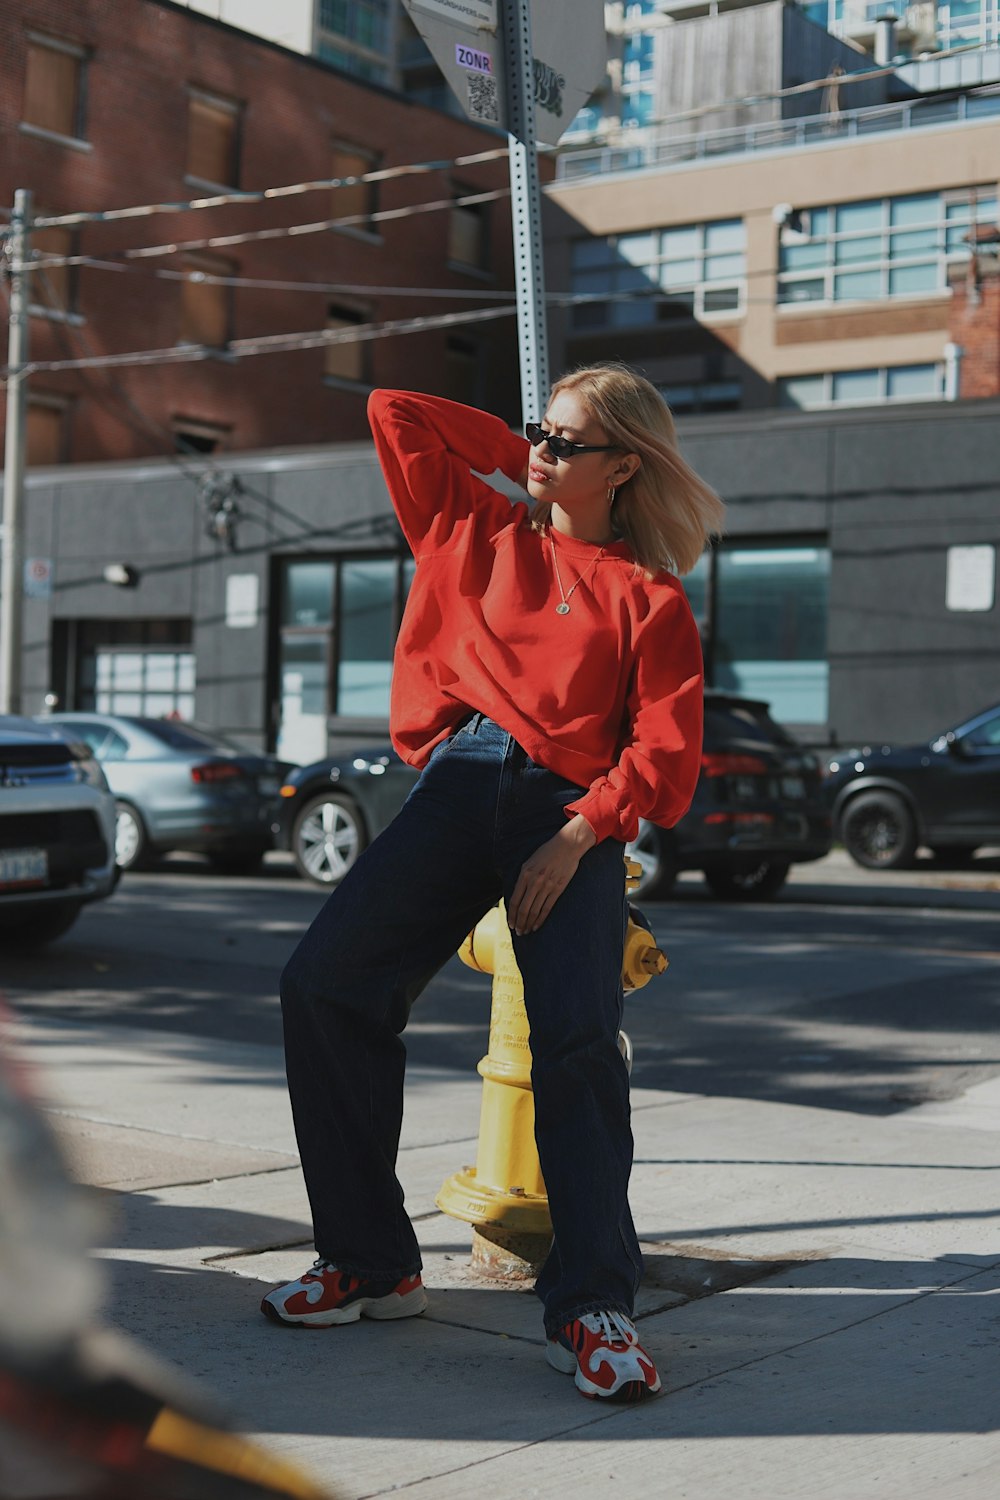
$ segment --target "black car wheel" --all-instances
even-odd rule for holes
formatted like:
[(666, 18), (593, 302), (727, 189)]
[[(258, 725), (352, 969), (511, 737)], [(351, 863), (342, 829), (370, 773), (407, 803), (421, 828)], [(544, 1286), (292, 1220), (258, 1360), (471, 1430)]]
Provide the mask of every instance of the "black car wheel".
[(338, 884), (347, 874), (369, 841), (357, 806), (347, 797), (339, 793), (323, 792), (308, 800), (294, 821), (291, 848), (299, 873), (317, 884), (330, 886)]
[(638, 884), (630, 894), (647, 900), (667, 897), (675, 881), (677, 870), (670, 853), (668, 836), (655, 825), (645, 820), (640, 820), (637, 838), (626, 846), (626, 856), (642, 866)]
[(149, 860), (148, 836), (141, 816), (133, 805), (120, 799), (116, 805), (115, 860), (120, 870), (141, 869)]
[(785, 862), (763, 861), (757, 865), (744, 870), (713, 869), (703, 872), (706, 882), (713, 895), (720, 899), (734, 901), (769, 900), (775, 898), (785, 884), (790, 866)]
[(840, 818), (840, 832), (845, 847), (855, 862), (867, 869), (901, 869), (911, 865), (917, 847), (918, 839), (915, 822), (903, 799), (891, 792), (875, 790), (861, 793), (849, 801)]

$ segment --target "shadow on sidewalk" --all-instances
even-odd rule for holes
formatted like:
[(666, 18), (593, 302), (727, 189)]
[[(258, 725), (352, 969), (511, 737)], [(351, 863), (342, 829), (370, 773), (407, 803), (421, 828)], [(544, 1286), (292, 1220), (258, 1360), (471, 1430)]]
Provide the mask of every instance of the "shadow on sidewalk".
[[(834, 1258), (793, 1269), (743, 1289), (691, 1301), (643, 1320), (643, 1339), (663, 1367), (667, 1397), (638, 1411), (583, 1403), (571, 1384), (548, 1369), (542, 1356), (540, 1318), (537, 1339), (482, 1330), (484, 1301), (510, 1293), (431, 1288), (428, 1315), (396, 1323), (367, 1322), (324, 1330), (275, 1328), (258, 1314), (264, 1283), (214, 1270), (115, 1262), (109, 1314), (115, 1325), (146, 1340), (188, 1375), (202, 1378), (240, 1414), (245, 1430), (259, 1434), (452, 1443), (475, 1441), (518, 1444), (555, 1436), (565, 1441), (599, 1436), (670, 1441), (689, 1436), (983, 1432), (996, 1418), (995, 1382), (987, 1377), (1000, 1276), (994, 1259), (973, 1256), (920, 1262)], [(614, 1433), (603, 1431), (605, 1416), (620, 1419)]]

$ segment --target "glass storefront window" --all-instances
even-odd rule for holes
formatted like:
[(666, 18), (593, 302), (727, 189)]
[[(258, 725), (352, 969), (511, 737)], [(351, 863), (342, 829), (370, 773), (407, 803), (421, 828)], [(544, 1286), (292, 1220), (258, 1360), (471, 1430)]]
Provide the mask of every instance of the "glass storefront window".
[(715, 636), (712, 665), (713, 685), (763, 699), (779, 721), (803, 724), (825, 724), (828, 712), (827, 626), (830, 556), (827, 546), (727, 547), (716, 554)]
[(340, 623), (336, 701), (338, 714), (359, 717), (388, 716), (393, 646), (395, 637), (394, 610), (398, 562), (394, 559), (342, 563), (340, 578), (339, 619)]
[(393, 554), (379, 557), (329, 557), (285, 561), (280, 590), (281, 631), (278, 658), (280, 713), (277, 747), (283, 757), (303, 764), (327, 754), (330, 718), (380, 721), (388, 719), (392, 658), (402, 610), (414, 572), (413, 559)]
[(328, 717), (329, 637), (327, 632), (303, 633), (285, 632), (281, 640), (279, 666), (280, 724), (276, 747), (278, 756), (294, 763), (307, 764), (326, 756), (328, 748), (327, 723)]
[(327, 561), (309, 561), (291, 564), (287, 571), (283, 600), (282, 623), (286, 625), (307, 626), (329, 625), (332, 621), (334, 569), (333, 564)]

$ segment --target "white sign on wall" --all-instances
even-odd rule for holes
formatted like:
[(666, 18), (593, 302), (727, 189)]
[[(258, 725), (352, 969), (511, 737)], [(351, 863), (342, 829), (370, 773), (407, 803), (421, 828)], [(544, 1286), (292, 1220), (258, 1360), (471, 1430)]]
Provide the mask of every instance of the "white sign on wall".
[(996, 549), (992, 544), (978, 545), (958, 545), (947, 548), (946, 607), (950, 611), (983, 612), (993, 609), (995, 597)]
[(226, 583), (225, 612), (226, 626), (233, 628), (249, 628), (257, 625), (259, 617), (259, 581), (256, 574), (233, 575), (228, 576)]

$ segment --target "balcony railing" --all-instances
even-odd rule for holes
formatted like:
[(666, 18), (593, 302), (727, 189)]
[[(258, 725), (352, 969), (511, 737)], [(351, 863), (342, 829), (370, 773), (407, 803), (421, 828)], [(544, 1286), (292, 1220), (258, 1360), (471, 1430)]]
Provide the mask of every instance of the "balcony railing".
[(850, 140), (874, 134), (918, 129), (926, 126), (975, 121), (1000, 114), (1000, 90), (963, 94), (945, 99), (923, 99), (842, 111), (834, 115), (816, 115), (664, 139), (646, 139), (637, 143), (567, 152), (558, 159), (557, 180), (567, 182), (598, 175), (672, 166), (689, 162), (767, 150), (782, 150)]

